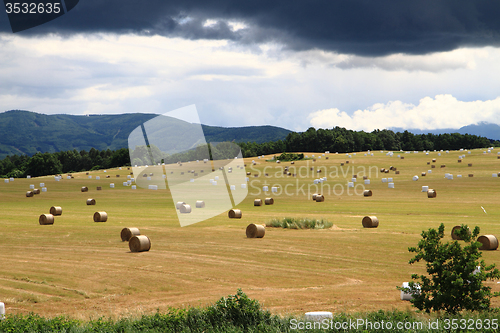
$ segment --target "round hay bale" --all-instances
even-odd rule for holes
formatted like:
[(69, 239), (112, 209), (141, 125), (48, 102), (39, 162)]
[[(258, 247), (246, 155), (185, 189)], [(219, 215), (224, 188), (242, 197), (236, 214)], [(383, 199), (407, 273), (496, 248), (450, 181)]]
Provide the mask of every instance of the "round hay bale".
[(431, 162), (430, 163), (428, 160), (427, 165), (430, 165)]
[(368, 178), (368, 176), (363, 176), (363, 180), (369, 179)]
[(380, 171), (382, 173), (386, 172), (385, 171), (385, 168), (381, 168)]
[(476, 240), (482, 244), (480, 248), (478, 249), (483, 250), (496, 250), (498, 247), (498, 239), (493, 235), (482, 235)]
[(340, 163), (341, 166), (344, 166), (344, 163)]
[(133, 236), (137, 236), (140, 235), (140, 232), (138, 228), (124, 228), (121, 230), (121, 234), (120, 234), (122, 241), (129, 241)]
[(437, 195), (436, 190), (432, 189), (428, 189), (427, 192), (428, 199), (429, 198), (436, 198)]
[(396, 173), (394, 174), (400, 174), (400, 171), (398, 170), (394, 172)]
[(389, 173), (389, 170), (387, 168), (384, 173)]
[(444, 164), (439, 167), (444, 168), (447, 166)]
[(458, 163), (461, 163), (463, 161), (460, 159), (458, 159)]
[(374, 228), (378, 227), (379, 223), (379, 221), (377, 217), (375, 216), (365, 216), (362, 220), (362, 224), (364, 228)]
[(121, 176), (118, 174), (115, 176), (118, 178)]
[(265, 228), (263, 225), (257, 224), (249, 224), (246, 229), (246, 234), (247, 238), (263, 238), (265, 234)]
[(372, 196), (372, 191), (370, 190), (364, 190), (363, 195), (363, 196), (367, 197)]
[(189, 204), (185, 204), (181, 206), (179, 210), (181, 214), (182, 213), (191, 213), (191, 206)]
[(421, 175), (422, 176), (426, 176), (426, 172), (422, 172)]
[(52, 206), (50, 209), (49, 213), (55, 216), (59, 216), (62, 215), (62, 207), (58, 206)]
[(435, 163), (436, 161), (436, 159), (432, 159), (432, 162)]
[(262, 199), (255, 199), (254, 202), (254, 206), (262, 206)]
[(85, 187), (81, 187), (81, 192), (88, 192), (88, 187), (84, 186)]
[(315, 201), (318, 202), (324, 202), (325, 199), (323, 195), (319, 194), (317, 195), (316, 196)]
[(349, 164), (349, 163), (348, 159), (345, 163), (348, 164)]
[(473, 174), (468, 174), (468, 177), (473, 177)]
[(472, 167), (472, 163), (470, 163), (469, 162), (468, 167)]
[(92, 198), (88, 198), (90, 199), (87, 199), (86, 204), (89, 205), (94, 205), (96, 204), (96, 200)]
[(102, 190), (102, 188), (103, 187), (100, 186), (96, 187), (96, 190)]
[(435, 168), (436, 167), (433, 163), (433, 165), (431, 165), (431, 168)]
[(237, 209), (231, 209), (228, 213), (228, 217), (231, 218), (240, 218), (242, 217), (242, 213), (241, 210)]
[(274, 203), (274, 199), (272, 198), (265, 198), (265, 205), (273, 205)]
[(147, 236), (143, 235), (136, 235), (138, 236), (133, 236), (129, 241), (129, 247), (131, 252), (140, 252), (149, 251), (151, 247), (151, 242), (149, 238)]
[(312, 195), (312, 200), (316, 200), (316, 196), (319, 194), (315, 193)]
[[(451, 232), (451, 236), (453, 240), (462, 240), (459, 236), (455, 234), (455, 231), (461, 228), (461, 226), (454, 226)], [(468, 233), (471, 234), (470, 228), (468, 228)]]
[(26, 193), (26, 197), (33, 197), (34, 195), (33, 191), (27, 191)]
[(197, 201), (196, 202), (196, 208), (204, 208), (205, 206), (205, 202), (200, 200), (199, 200)]
[(404, 159), (404, 156), (401, 156), (400, 159)]
[(54, 216), (51, 214), (41, 214), (39, 218), (39, 224), (42, 225), (52, 225), (54, 222)]
[(95, 212), (93, 218), (94, 222), (106, 222), (108, 217), (106, 212)]
[(37, 195), (35, 194), (40, 194), (40, 190), (36, 188), (34, 190), (33, 188), (33, 192), (32, 190), (33, 194)]
[(180, 201), (176, 203), (176, 209), (180, 209), (181, 206), (187, 203), (183, 202)]
[(246, 175), (249, 175), (247, 176), (251, 175), (251, 172), (246, 172)]

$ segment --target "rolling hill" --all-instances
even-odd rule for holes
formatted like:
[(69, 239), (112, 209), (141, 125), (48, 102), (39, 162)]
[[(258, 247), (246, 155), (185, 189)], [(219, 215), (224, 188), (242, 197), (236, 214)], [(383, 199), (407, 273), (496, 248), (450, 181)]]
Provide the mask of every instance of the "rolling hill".
[[(109, 149), (113, 150), (127, 147), (129, 134), (139, 125), (157, 116), (156, 114), (145, 114), (95, 115), (85, 116), (60, 114), (56, 115), (46, 115), (28, 111), (13, 110), (0, 113), (0, 158), (14, 154), (18, 155), (22, 154), (33, 155), (38, 152), (52, 152), (72, 150)], [(282, 128), (271, 126), (255, 126), (230, 128), (202, 125), (207, 142), (233, 141), (238, 142), (255, 142), (260, 143), (284, 139), (290, 131)]]

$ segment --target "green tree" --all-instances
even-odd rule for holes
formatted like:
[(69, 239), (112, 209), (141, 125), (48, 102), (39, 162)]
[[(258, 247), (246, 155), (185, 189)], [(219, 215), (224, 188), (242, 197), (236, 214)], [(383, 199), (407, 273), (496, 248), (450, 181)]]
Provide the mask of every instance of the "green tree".
[(484, 260), (480, 260), (481, 254), (479, 248), (481, 244), (475, 240), (480, 231), (477, 226), (471, 234), (467, 225), (462, 225), (460, 229), (455, 232), (466, 243), (463, 248), (457, 240), (445, 243), (441, 241), (444, 236), (444, 225), (440, 224), (439, 230), (431, 229), (422, 232), (422, 238), (416, 247), (411, 247), (407, 250), (417, 255), (409, 261), (411, 265), (422, 260), (426, 262), (427, 275), (412, 274), (412, 279), (419, 283), (410, 282), (408, 288), (397, 288), (413, 295), (412, 304), (420, 310), (424, 310), (428, 313), (432, 311), (444, 311), (451, 314), (455, 314), (463, 310), (475, 311), (489, 309), (491, 297), (498, 297), (500, 293), (492, 293), (490, 287), (483, 285), (483, 281), (500, 278), (500, 273), (494, 264), (486, 266)]
[(42, 154), (38, 153), (32, 156), (27, 164), (25, 173), (35, 177), (47, 175), (52, 175), (62, 173), (62, 165), (60, 161), (56, 158), (55, 154), (46, 153)]

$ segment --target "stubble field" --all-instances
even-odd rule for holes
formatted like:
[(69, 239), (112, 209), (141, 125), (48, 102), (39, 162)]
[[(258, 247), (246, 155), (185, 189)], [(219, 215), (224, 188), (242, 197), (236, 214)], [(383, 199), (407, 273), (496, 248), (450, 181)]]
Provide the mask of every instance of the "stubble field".
[[(74, 179), (63, 178), (59, 183), (51, 176), (0, 183), (0, 298), (9, 313), (36, 313), (46, 316), (66, 315), (79, 319), (128, 316), (163, 311), (171, 307), (204, 306), (240, 289), (275, 314), (301, 314), (308, 311), (352, 312), (385, 309), (407, 309), (410, 303), (401, 301), (396, 287), (409, 280), (412, 273), (424, 272), (424, 264), (408, 265), (411, 256), (407, 249), (417, 244), (423, 229), (436, 228), (443, 222), (446, 227), (446, 240), (451, 240), (450, 233), (453, 226), (463, 224), (481, 227), (481, 234), (500, 235), (499, 179), (491, 174), (500, 172), (497, 150), (485, 154), (479, 149), (469, 154), (457, 151), (410, 154), (396, 153), (391, 157), (379, 151), (367, 156), (362, 152), (351, 156), (315, 153), (317, 160), (278, 163), (252, 158), (258, 163), (252, 167), (251, 158), (245, 160), (250, 176), (248, 197), (236, 207), (244, 212), (242, 219), (229, 219), (226, 212), (208, 220), (181, 228), (169, 190), (132, 189), (122, 185), (130, 171), (125, 168), (90, 172), (91, 180), (83, 173), (74, 173)], [(296, 230), (267, 227), (264, 239), (247, 239), (244, 232), (248, 223), (263, 223), (282, 217), (329, 219), (335, 226), (326, 230)], [(150, 252), (131, 253), (126, 242), (120, 240), (120, 230), (125, 227), (137, 227), (152, 240)], [(48, 213), (51, 206), (62, 206), (63, 214), (55, 219), (54, 225), (38, 225), (39, 214)], [(313, 202), (308, 194), (316, 192), (313, 179), (327, 176), (324, 187), (316, 189), (325, 195), (325, 202)], [(376, 215), (381, 223), (377, 229), (363, 229), (361, 219), (367, 215)], [(31, 198), (25, 196), (30, 184), (38, 185), (43, 181), (48, 190)], [(498, 251), (482, 251), (486, 263), (500, 264)], [(95, 224), (92, 219), (94, 211), (107, 211), (109, 221)], [(253, 199), (271, 197), (275, 199), (274, 205), (253, 207)], [(373, 191), (373, 197), (362, 197), (363, 175), (369, 176), (372, 184), (363, 186)], [(437, 190), (437, 198), (430, 199), (421, 190), (422, 184)], [(396, 167), (400, 174), (380, 174), (380, 168)], [(262, 193), (263, 185), (280, 187), (278, 193)], [(358, 174), (355, 190), (346, 186), (353, 174)], [(391, 189), (381, 178), (393, 177), (395, 188)], [(86, 198), (96, 198), (96, 206), (86, 206)], [(500, 284), (495, 281), (486, 283), (499, 292)], [(285, 165), (296, 177), (283, 175)], [(445, 172), (453, 174), (454, 180), (444, 179)], [(426, 164), (437, 158), (434, 169)], [(89, 192), (80, 192), (81, 186), (89, 186)], [(466, 158), (458, 164), (458, 156), (464, 154)], [(493, 306), (500, 306), (500, 301), (494, 299)], [(411, 180), (414, 175), (421, 177), (418, 181)], [(103, 191), (96, 191), (96, 186), (102, 186)], [(431, 174), (420, 176), (431, 169)]]

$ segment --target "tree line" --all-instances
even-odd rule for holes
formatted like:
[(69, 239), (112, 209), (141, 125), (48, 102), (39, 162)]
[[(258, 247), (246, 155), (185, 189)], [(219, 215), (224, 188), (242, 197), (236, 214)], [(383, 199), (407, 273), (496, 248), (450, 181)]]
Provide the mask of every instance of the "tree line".
[(29, 175), (35, 177), (47, 175), (85, 171), (117, 167), (130, 165), (129, 150), (125, 148), (112, 151), (108, 149), (100, 151), (92, 147), (88, 152), (84, 150), (79, 151), (73, 150), (51, 153), (37, 153), (31, 157), (27, 155), (9, 155), (0, 161), (0, 176), (5, 177), (23, 178)]
[[(373, 150), (409, 151), (418, 150), (457, 150), (461, 148), (472, 149), (493, 146), (500, 146), (500, 142), (474, 135), (454, 133), (450, 134), (425, 134), (415, 135), (407, 131), (402, 133), (389, 130), (376, 130), (369, 133), (362, 131), (354, 131), (339, 127), (329, 129), (318, 129), (310, 128), (306, 131), (299, 133), (295, 132), (289, 133), (285, 140), (272, 141), (259, 144), (254, 142), (244, 142), (236, 144), (241, 148), (243, 157), (250, 157), (288, 152), (321, 152), (326, 151), (344, 153), (349, 152)], [(34, 177), (55, 174), (77, 172), (118, 167), (123, 166), (152, 164), (150, 160), (170, 163), (183, 162), (193, 160), (234, 158), (238, 153), (237, 145), (227, 142), (216, 145), (200, 146), (185, 152), (169, 155), (162, 152), (156, 147), (137, 147), (129, 156), (129, 149), (123, 148), (112, 151), (108, 149), (100, 151), (94, 148), (79, 151), (73, 150), (50, 153), (38, 153), (32, 156), (24, 155), (10, 155), (0, 161), (0, 176), (20, 178), (29, 175)]]
[(239, 143), (244, 157), (249, 157), (286, 152), (321, 152), (326, 151), (343, 153), (372, 150), (408, 151), (437, 150), (450, 150), (482, 148), (492, 146), (500, 146), (500, 142), (474, 135), (454, 133), (448, 134), (422, 134), (416, 135), (406, 131), (396, 133), (390, 130), (375, 130), (371, 132), (355, 131), (339, 127), (328, 129), (316, 129), (311, 127), (307, 131), (299, 133), (295, 132), (289, 133), (285, 140), (258, 144), (254, 142)]

